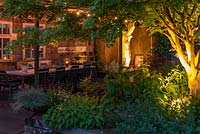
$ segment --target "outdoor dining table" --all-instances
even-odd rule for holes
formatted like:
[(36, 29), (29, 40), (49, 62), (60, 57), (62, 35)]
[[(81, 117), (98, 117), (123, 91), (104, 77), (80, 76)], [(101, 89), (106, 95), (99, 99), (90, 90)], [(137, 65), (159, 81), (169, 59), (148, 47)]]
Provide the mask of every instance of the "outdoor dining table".
[[(24, 88), (25, 88), (25, 80), (26, 78), (34, 76), (35, 72), (34, 74), (34, 69), (28, 69), (27, 71), (17, 70), (6, 71), (6, 73), (10, 76), (19, 77), (17, 78), (21, 79), (21, 87)], [(51, 73), (55, 72), (57, 70), (54, 68), (50, 68), (49, 71)], [(71, 69), (71, 65), (70, 67), (66, 67), (65, 69), (66, 73), (70, 71)], [(91, 69), (94, 70), (96, 67), (97, 66), (90, 66)], [(79, 66), (79, 67), (78, 71), (79, 70), (83, 68), (83, 66)], [(93, 71), (91, 72), (94, 73)]]
[(6, 73), (10, 76), (19, 77), (17, 78), (21, 79), (21, 87), (24, 88), (25, 88), (25, 82), (24, 82), (26, 78), (30, 77), (34, 75), (34, 69), (28, 69), (27, 71), (17, 70), (6, 71)]
[[(21, 79), (21, 87), (24, 88), (25, 88), (25, 79), (29, 78), (30, 77), (34, 76), (35, 72), (34, 74), (34, 69), (28, 69), (27, 71), (17, 70), (6, 71), (6, 73), (10, 76), (19, 77), (17, 78)], [(51, 73), (55, 72), (55, 69), (49, 69), (50, 74)], [(65, 70), (69, 70), (69, 68), (65, 68)]]

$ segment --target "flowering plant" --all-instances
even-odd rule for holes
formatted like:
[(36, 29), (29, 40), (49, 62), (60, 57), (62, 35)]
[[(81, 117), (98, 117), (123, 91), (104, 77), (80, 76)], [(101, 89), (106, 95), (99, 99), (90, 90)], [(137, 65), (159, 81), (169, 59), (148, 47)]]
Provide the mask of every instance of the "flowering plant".
[(25, 66), (29, 64), (28, 63), (24, 61), (23, 62), (22, 60), (21, 65)]

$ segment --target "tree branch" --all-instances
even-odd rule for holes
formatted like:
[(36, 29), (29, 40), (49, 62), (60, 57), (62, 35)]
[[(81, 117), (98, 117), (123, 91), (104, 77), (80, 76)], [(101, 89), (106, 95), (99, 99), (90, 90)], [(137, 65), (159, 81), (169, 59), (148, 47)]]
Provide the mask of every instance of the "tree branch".
[[(174, 28), (173, 30), (174, 26), (173, 28), (167, 23), (169, 22), (165, 22), (167, 21), (161, 16), (163, 15), (159, 15), (159, 16), (163, 22), (164, 22), (167, 27), (168, 28), (176, 34), (176, 36), (182, 40), (185, 40), (182, 35), (180, 35)], [(173, 25), (173, 24), (172, 23), (172, 25)]]
[(200, 51), (199, 49), (195, 58), (195, 67), (197, 68), (199, 63), (199, 59)]
[(192, 12), (189, 14), (187, 15), (189, 15), (188, 20), (190, 20), (191, 19), (193, 15), (195, 15), (196, 10), (197, 12), (198, 6), (199, 5), (195, 4), (194, 5), (192, 9)]
[(178, 39), (175, 38), (173, 34), (175, 33), (168, 31), (168, 35), (166, 32), (165, 34), (168, 38), (170, 41), (173, 48), (175, 49), (178, 54), (178, 58), (179, 58), (181, 63), (188, 73), (189, 71), (190, 73), (191, 69), (186, 59), (185, 58), (185, 54), (184, 56), (183, 50), (178, 40)]
[(198, 23), (197, 28), (195, 34), (193, 38), (194, 39), (197, 37), (200, 31), (200, 16), (199, 14), (197, 21), (197, 25)]

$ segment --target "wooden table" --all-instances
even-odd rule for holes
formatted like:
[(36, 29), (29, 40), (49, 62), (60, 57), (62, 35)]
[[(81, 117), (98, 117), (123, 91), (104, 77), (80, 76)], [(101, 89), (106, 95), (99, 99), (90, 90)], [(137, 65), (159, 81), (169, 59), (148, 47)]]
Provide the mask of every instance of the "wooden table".
[[(25, 72), (21, 70), (18, 70), (6, 71), (7, 74), (11, 76), (14, 76), (20, 78), (22, 82), (21, 81), (22, 88), (25, 88), (25, 79), (29, 77), (34, 76), (35, 72), (34, 74), (34, 69), (29, 69)], [(91, 74), (92, 72), (95, 80), (96, 77), (96, 66), (90, 66), (91, 72)], [(67, 67), (66, 66), (65, 71), (68, 72), (71, 70), (71, 66)], [(56, 69), (49, 69), (49, 72), (52, 73), (56, 71)], [(83, 66), (79, 65), (79, 69), (78, 70), (84, 69), (83, 68)]]
[(6, 71), (7, 74), (11, 76), (14, 76), (20, 78), (22, 82), (21, 83), (22, 88), (25, 88), (25, 82), (24, 82), (27, 77), (30, 77), (34, 75), (34, 69), (29, 69), (25, 72), (21, 70), (18, 70)]

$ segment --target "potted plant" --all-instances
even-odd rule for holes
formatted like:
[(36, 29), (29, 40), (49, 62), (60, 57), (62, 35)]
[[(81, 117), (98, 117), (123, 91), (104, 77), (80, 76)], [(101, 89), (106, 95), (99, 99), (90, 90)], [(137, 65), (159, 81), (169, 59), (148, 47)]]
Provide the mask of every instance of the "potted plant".
[(28, 63), (24, 61), (22, 61), (21, 64), (21, 69), (24, 73), (25, 72), (28, 70)]

